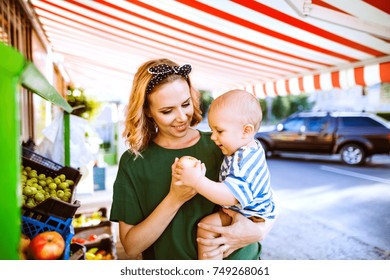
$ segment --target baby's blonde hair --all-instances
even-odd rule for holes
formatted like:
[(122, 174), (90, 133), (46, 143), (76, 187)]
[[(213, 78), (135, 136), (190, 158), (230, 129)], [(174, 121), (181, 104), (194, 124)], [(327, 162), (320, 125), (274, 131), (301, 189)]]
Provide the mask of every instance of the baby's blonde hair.
[(240, 118), (243, 124), (253, 124), (256, 133), (259, 129), (261, 124), (262, 118), (262, 111), (259, 100), (252, 94), (246, 91), (238, 89), (234, 89), (223, 94), (215, 99), (210, 105), (209, 112), (221, 109), (225, 110), (229, 110), (232, 114), (238, 118)]

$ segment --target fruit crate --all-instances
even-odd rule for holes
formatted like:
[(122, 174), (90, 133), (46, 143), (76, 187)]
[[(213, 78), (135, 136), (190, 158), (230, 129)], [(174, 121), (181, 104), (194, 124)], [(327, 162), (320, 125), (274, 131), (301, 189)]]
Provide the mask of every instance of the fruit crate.
[[(107, 215), (107, 208), (103, 207), (101, 209), (100, 207), (97, 211), (89, 212), (85, 212), (77, 213), (74, 215), (73, 224), (75, 230), (75, 234), (81, 231), (98, 229), (101, 227), (110, 227), (112, 226), (112, 222), (108, 220)], [(92, 217), (97, 216), (96, 219)]]
[[(25, 205), (22, 208), (22, 210), (34, 209), (48, 215), (55, 216), (61, 218), (72, 218), (80, 206), (80, 202), (74, 199), (76, 187), (81, 177), (81, 173), (77, 170), (73, 168), (69, 167), (65, 167), (54, 163), (49, 163), (54, 168), (48, 167), (47, 162), (51, 161), (39, 155), (30, 151), (29, 152), (30, 158), (22, 157), (22, 166), (28, 166), (37, 171), (38, 175), (42, 173), (46, 175), (54, 178), (60, 174), (64, 174), (67, 179), (73, 180), (74, 184), (70, 186), (71, 192), (70, 202), (66, 202), (56, 198), (50, 197), (46, 199), (34, 207), (29, 207)], [(39, 157), (40, 158), (41, 163), (37, 162)], [(28, 150), (24, 148), (23, 153)]]
[(114, 243), (116, 241), (115, 240), (111, 225), (112, 224), (107, 224), (103, 222), (103, 223), (97, 226), (85, 228), (81, 230), (76, 231), (76, 227), (75, 230), (75, 234), (72, 240), (72, 242), (81, 244), (87, 246), (99, 244), (101, 240), (109, 238), (113, 240)]
[(74, 235), (74, 229), (72, 225), (72, 218), (63, 219), (57, 218), (53, 216), (47, 215), (32, 209), (26, 209), (22, 216), (22, 233), (29, 237), (31, 239), (40, 233), (48, 231), (55, 231), (61, 234), (65, 242), (65, 248), (64, 253), (62, 259), (68, 260), (70, 256), (70, 249), (71, 241)]
[(76, 169), (71, 167), (63, 166), (37, 153), (32, 150), (22, 146), (22, 153), (23, 165), (25, 158), (29, 163), (33, 162), (36, 163), (39, 168), (44, 168), (43, 171), (47, 172), (50, 176), (54, 177), (60, 174), (65, 174), (67, 178), (74, 181), (74, 186), (77, 185), (81, 178), (81, 173)]
[(86, 248), (84, 245), (75, 243), (71, 243), (70, 246), (70, 253), (69, 260), (85, 260), (86, 256), (85, 257), (86, 252)]
[(118, 259), (116, 251), (115, 243), (112, 238), (103, 238), (97, 243), (89, 244), (85, 245), (86, 249), (86, 258), (88, 261), (88, 253), (90, 250), (90, 249), (94, 248), (96, 249), (96, 253), (99, 253), (99, 251), (103, 250), (107, 253), (111, 255), (110, 261), (111, 260), (116, 260)]
[(22, 147), (22, 156), (29, 159), (46, 167), (56, 171), (60, 170), (63, 166), (49, 159), (42, 156), (30, 149), (26, 147)]

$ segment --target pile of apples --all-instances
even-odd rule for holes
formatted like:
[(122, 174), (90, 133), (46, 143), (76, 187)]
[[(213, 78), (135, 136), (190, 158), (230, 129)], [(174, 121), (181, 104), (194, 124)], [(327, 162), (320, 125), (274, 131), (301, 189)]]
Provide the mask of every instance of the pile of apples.
[(37, 171), (28, 166), (24, 167), (22, 164), (21, 169), (22, 197), (22, 205), (27, 206), (32, 208), (39, 204), (45, 200), (50, 197), (56, 198), (69, 203), (72, 195), (72, 191), (71, 187), (75, 184), (73, 180), (67, 179), (65, 174), (61, 174), (53, 178), (42, 173), (38, 174)]

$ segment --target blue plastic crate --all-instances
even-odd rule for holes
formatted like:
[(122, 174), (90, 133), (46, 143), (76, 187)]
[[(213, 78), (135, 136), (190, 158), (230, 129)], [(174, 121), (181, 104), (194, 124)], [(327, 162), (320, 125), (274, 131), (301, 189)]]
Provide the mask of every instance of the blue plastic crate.
[[(29, 216), (22, 215), (22, 233), (32, 239), (33, 238), (40, 233), (48, 231), (55, 231), (61, 234), (65, 242), (65, 247), (64, 254), (62, 259), (68, 260), (70, 256), (70, 247), (71, 241), (74, 235), (74, 229), (72, 225), (72, 219), (70, 218), (63, 220), (52, 216), (48, 216), (40, 213), (35, 213), (31, 212)], [(36, 217), (30, 217), (34, 215)]]

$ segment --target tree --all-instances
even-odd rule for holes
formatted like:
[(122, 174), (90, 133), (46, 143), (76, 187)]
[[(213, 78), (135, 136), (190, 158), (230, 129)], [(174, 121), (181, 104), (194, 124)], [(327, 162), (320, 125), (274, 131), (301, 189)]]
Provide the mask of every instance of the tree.
[(201, 94), (200, 101), (200, 108), (202, 112), (202, 117), (204, 118), (206, 115), (208, 111), (209, 107), (211, 103), (214, 99), (210, 91), (203, 90), (199, 90), (200, 94)]
[(289, 100), (285, 97), (280, 96), (276, 96), (273, 101), (272, 104), (272, 113), (275, 117), (277, 119), (283, 119), (290, 115), (290, 104)]
[(259, 101), (262, 111), (262, 119), (264, 123), (267, 119), (267, 111), (268, 113), (267, 103), (265, 99), (259, 99)]
[(301, 111), (309, 110), (312, 108), (313, 104), (308, 102), (308, 95), (302, 94), (295, 96), (290, 95), (286, 97), (289, 99), (290, 104), (290, 108), (289, 115), (290, 115), (296, 112)]

